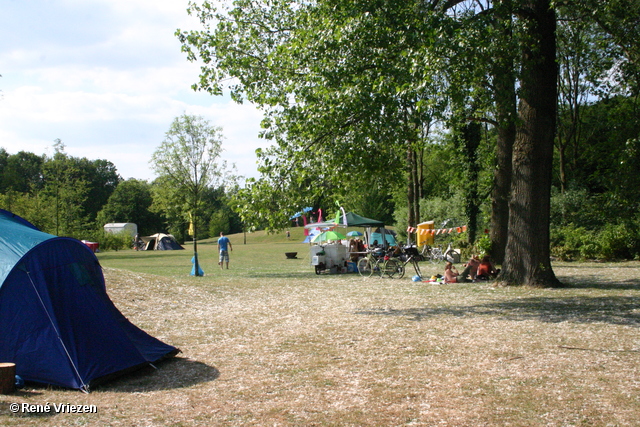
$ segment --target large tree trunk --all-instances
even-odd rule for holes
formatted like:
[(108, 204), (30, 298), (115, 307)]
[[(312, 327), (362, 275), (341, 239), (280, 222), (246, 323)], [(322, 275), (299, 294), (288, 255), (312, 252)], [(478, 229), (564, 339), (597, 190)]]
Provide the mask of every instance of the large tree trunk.
[(550, 6), (550, 0), (523, 0), (520, 17), (530, 37), (522, 42), (522, 71), (519, 119), (513, 153), (513, 169), (509, 210), (509, 232), (504, 263), (500, 279), (504, 284), (543, 287), (561, 286), (551, 267), (549, 242), (550, 199), (556, 114), (557, 76), (555, 33), (556, 20), (554, 11)]
[(509, 210), (509, 204), (511, 185), (513, 148), (516, 132), (515, 118), (516, 114), (515, 80), (512, 73), (506, 73), (496, 79), (496, 101), (498, 126), (497, 130), (498, 134), (496, 148), (496, 167), (494, 171), (494, 180), (491, 198), (492, 209), (490, 233), (491, 245), (491, 257), (496, 264), (503, 264), (508, 236)]
[(467, 217), (468, 231), (468, 242), (473, 245), (476, 239), (479, 209), (478, 184), (479, 166), (477, 157), (479, 156), (477, 152), (481, 141), (481, 125), (476, 122), (470, 122), (463, 126), (462, 136), (467, 166), (467, 181), (465, 209), (465, 213)]
[(420, 175), (421, 167), (419, 163), (420, 159), (415, 150), (414, 146), (410, 143), (407, 150), (407, 161), (409, 173), (407, 192), (408, 208), (408, 226), (416, 226), (420, 221), (420, 210), (419, 203), (422, 195), (421, 174)]
[(512, 17), (513, 5), (510, 0), (504, 0), (496, 3), (497, 24), (499, 33), (505, 38), (500, 44), (501, 48), (492, 68), (492, 76), (494, 80), (497, 128), (496, 161), (491, 199), (492, 206), (490, 227), (491, 250), (490, 255), (494, 263), (499, 264), (504, 263), (505, 251), (508, 237), (509, 201), (511, 188), (512, 156), (516, 132), (516, 120), (517, 112), (516, 103), (514, 57), (513, 52), (509, 48), (512, 38)]

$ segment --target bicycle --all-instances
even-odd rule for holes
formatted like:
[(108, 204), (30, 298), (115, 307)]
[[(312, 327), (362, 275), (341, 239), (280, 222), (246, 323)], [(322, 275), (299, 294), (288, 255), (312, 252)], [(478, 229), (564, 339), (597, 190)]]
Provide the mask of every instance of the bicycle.
[(393, 256), (394, 249), (388, 249), (386, 253), (383, 249), (379, 248), (369, 252), (368, 252), (366, 257), (359, 259), (357, 267), (361, 276), (368, 277), (372, 276), (374, 272), (381, 277), (387, 276), (392, 277), (398, 272), (398, 267), (395, 263)]
[(435, 247), (428, 245), (424, 245), (422, 249), (421, 254), (426, 261), (430, 261), (433, 263), (441, 263), (444, 259), (444, 254), (442, 250), (441, 246)]
[(454, 263), (460, 263), (460, 257), (458, 253), (452, 248), (452, 243), (449, 243), (447, 248), (443, 251), (442, 246), (432, 247), (428, 245), (423, 246), (421, 253), (425, 260), (431, 261), (433, 263), (440, 263), (444, 261), (448, 261)]
[(360, 275), (364, 277), (368, 277), (372, 276), (374, 272), (382, 277), (385, 275), (383, 268), (384, 263), (387, 256), (383, 249), (379, 248), (371, 251), (368, 251), (366, 256), (360, 259), (357, 264), (357, 268)]
[(400, 255), (394, 259), (392, 258), (387, 262), (396, 261), (389, 266), (385, 266), (383, 270), (387, 271), (395, 269), (395, 273), (397, 273), (399, 279), (403, 277), (405, 273), (407, 264), (411, 263), (417, 276), (422, 277), (422, 276), (418, 262), (424, 260), (423, 255), (419, 252), (415, 246), (406, 246), (401, 249)]

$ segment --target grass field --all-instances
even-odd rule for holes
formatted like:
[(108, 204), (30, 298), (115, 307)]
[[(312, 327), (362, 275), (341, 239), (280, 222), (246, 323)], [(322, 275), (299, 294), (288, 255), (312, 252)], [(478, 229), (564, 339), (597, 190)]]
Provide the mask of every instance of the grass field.
[[(10, 426), (397, 426), (640, 426), (640, 262), (553, 264), (558, 277), (571, 287), (559, 289), (497, 288), (488, 283), (437, 285), (411, 281), (409, 273), (402, 279), (363, 278), (356, 275), (316, 275), (309, 263), (308, 248), (295, 228), (290, 242), (284, 235), (247, 234), (230, 236), (234, 247), (229, 271), (217, 266), (215, 240), (198, 243), (199, 255), (206, 277), (190, 277), (192, 250), (165, 252), (109, 252), (99, 254), (109, 294), (119, 309), (136, 325), (183, 351), (177, 358), (94, 389), (91, 393), (30, 386), (12, 395), (0, 396), (0, 424)], [(10, 403), (96, 405), (97, 414), (10, 414)], [(430, 273), (441, 272), (442, 266), (422, 265)], [(284, 252), (298, 251), (298, 259), (286, 259)]]

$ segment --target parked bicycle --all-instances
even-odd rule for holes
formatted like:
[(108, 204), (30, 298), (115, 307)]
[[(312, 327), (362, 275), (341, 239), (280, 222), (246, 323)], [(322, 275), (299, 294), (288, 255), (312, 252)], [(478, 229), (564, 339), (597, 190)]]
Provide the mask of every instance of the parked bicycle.
[(378, 248), (367, 252), (367, 254), (364, 258), (360, 258), (357, 265), (359, 274), (364, 277), (370, 277), (375, 273), (381, 276), (381, 268), (384, 263), (384, 258), (386, 254), (382, 248)]
[(429, 245), (424, 245), (422, 249), (421, 253), (425, 260), (430, 261), (433, 263), (440, 263), (446, 261), (454, 263), (460, 263), (460, 255), (453, 248), (451, 243), (449, 243), (447, 248), (443, 251), (442, 246), (433, 247)]
[(391, 258), (387, 260), (383, 269), (386, 274), (392, 277), (402, 278), (406, 271), (407, 264), (411, 264), (413, 267), (416, 275), (422, 277), (421, 271), (418, 263), (425, 259), (415, 246), (406, 246), (401, 249), (400, 254), (395, 258)]

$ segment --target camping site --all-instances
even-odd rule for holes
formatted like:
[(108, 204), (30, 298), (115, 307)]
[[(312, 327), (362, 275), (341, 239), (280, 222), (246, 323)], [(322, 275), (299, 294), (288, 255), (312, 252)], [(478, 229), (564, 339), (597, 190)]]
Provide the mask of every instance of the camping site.
[[(293, 228), (290, 241), (283, 234), (268, 235), (261, 233), (230, 235), (233, 246), (229, 270), (218, 267), (215, 239), (198, 242), (199, 256), (205, 277), (190, 277), (192, 246), (186, 243), (184, 251), (116, 251), (97, 254), (104, 273), (107, 293), (117, 308), (131, 322), (159, 340), (182, 350), (175, 357), (99, 385), (87, 393), (68, 388), (29, 384), (11, 394), (0, 395), (0, 424), (8, 426), (66, 426), (89, 425), (120, 426), (343, 426), (439, 425), (450, 426), (636, 426), (640, 409), (638, 365), (640, 361), (640, 263), (555, 263), (556, 275), (570, 286), (562, 289), (500, 288), (488, 283), (437, 285), (412, 281), (409, 274), (402, 279), (363, 278), (355, 274), (314, 274), (300, 230)], [(431, 274), (440, 272), (442, 265), (422, 264)], [(70, 411), (82, 405), (95, 409), (84, 414)], [(286, 259), (285, 252), (299, 252), (296, 259)]]

